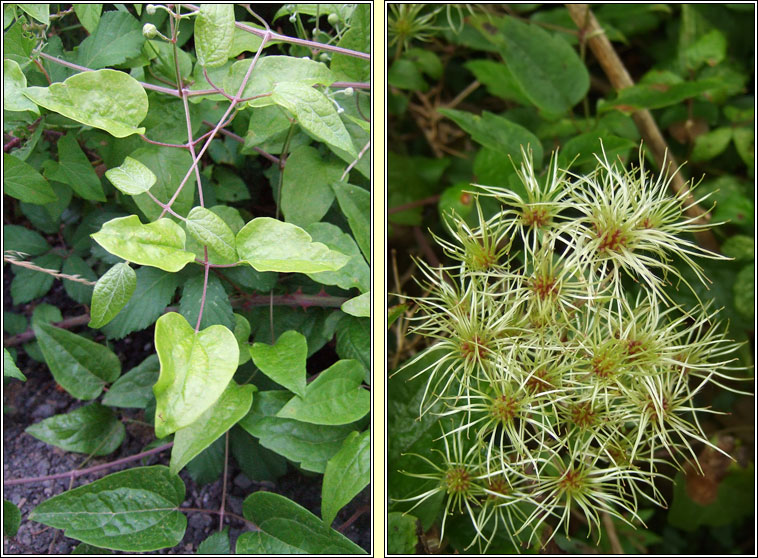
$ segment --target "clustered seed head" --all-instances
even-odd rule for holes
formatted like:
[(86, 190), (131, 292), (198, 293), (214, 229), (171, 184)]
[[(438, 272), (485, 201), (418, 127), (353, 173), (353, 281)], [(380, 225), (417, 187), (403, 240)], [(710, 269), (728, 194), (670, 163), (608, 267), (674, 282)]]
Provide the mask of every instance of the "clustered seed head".
[[(637, 513), (640, 500), (666, 505), (656, 483), (664, 466), (682, 468), (687, 460), (696, 460), (693, 444), (705, 444), (719, 451), (707, 438), (697, 417), (712, 411), (697, 407), (693, 396), (710, 382), (739, 393), (721, 382), (748, 378), (733, 376), (736, 344), (727, 339), (708, 303), (684, 309), (671, 300), (670, 279), (682, 279), (673, 257), (693, 269), (704, 285), (707, 280), (693, 257), (722, 258), (681, 237), (704, 227), (686, 216), (685, 194), (669, 196), (669, 180), (652, 180), (642, 167), (626, 171), (598, 156), (598, 168), (586, 176), (559, 170), (554, 155), (545, 177), (537, 178), (527, 152), (517, 172), (527, 194), (480, 185), (474, 199), (479, 223), (475, 227), (453, 214), (447, 221), (450, 239), (435, 238), (455, 264), (437, 268), (418, 262), (427, 280), (422, 285), (429, 295), (412, 299), (418, 307), (414, 331), (433, 341), (405, 367), (434, 359), (412, 376), (427, 378), (419, 413), (438, 415), (444, 451), (436, 461), (420, 456), (434, 471), (409, 475), (436, 480), (438, 487), (408, 499), (418, 505), (440, 491), (447, 495), (441, 533), (450, 512), (468, 515), (477, 533), (471, 543), (486, 551), (498, 529), (504, 528), (515, 547), (540, 537), (540, 526), (551, 518), (568, 533), (571, 512), (584, 514), (590, 527), (599, 527), (602, 512), (631, 524), (642, 522)], [(485, 216), (477, 196), (492, 197), (501, 207), (492, 217)]]

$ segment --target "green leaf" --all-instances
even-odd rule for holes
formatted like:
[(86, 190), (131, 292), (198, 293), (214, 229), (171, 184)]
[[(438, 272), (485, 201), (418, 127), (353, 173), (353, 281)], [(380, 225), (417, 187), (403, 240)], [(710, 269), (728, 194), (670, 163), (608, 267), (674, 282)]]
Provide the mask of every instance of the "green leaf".
[(484, 111), (481, 116), (467, 112), (454, 109), (446, 109), (442, 108), (437, 111), (451, 119), (465, 131), (470, 134), (472, 139), (478, 143), (493, 150), (506, 157), (511, 155), (520, 153), (521, 148), (532, 147), (535, 168), (541, 167), (543, 152), (542, 146), (538, 138), (531, 132), (522, 126), (490, 112)]
[(273, 346), (262, 343), (254, 343), (249, 350), (254, 364), (268, 377), (297, 395), (304, 396), (306, 389), (306, 367), (307, 347), (306, 338), (300, 333), (296, 331), (285, 331), (277, 340)]
[(21, 513), (17, 506), (8, 500), (3, 499), (3, 532), (5, 537), (15, 537), (16, 534), (20, 525), (21, 517)]
[(370, 432), (367, 430), (359, 434), (355, 431), (346, 438), (340, 450), (328, 461), (324, 476), (322, 492), (322, 517), (326, 525), (331, 525), (339, 510), (347, 504), (368, 485), (371, 479), (371, 455)]
[(186, 517), (179, 510), (185, 495), (185, 488), (181, 479), (164, 466), (134, 468), (109, 475), (102, 479), (66, 492), (48, 500), (36, 507), (30, 515), (30, 519), (58, 529), (64, 529), (65, 536), (100, 547), (131, 552), (147, 552), (177, 545), (183, 537), (186, 527)]
[(18, 63), (10, 59), (3, 59), (3, 84), (4, 88), (3, 97), (3, 109), (9, 111), (30, 111), (39, 116), (39, 107), (21, 94), (28, 84), (26, 78)]
[(192, 479), (200, 486), (214, 482), (219, 479), (224, 468), (225, 458), (225, 439), (219, 438), (186, 465), (186, 470)]
[(343, 303), (340, 309), (347, 314), (357, 317), (370, 317), (371, 292), (367, 292), (350, 299)]
[(346, 264), (349, 258), (341, 253), (331, 250), (322, 243), (312, 242), (311, 236), (300, 227), (268, 217), (258, 217), (247, 223), (236, 237), (237, 251), (241, 260), (245, 261), (258, 271), (273, 271), (309, 273), (323, 271), (333, 271), (339, 269)]
[(44, 237), (37, 232), (18, 225), (3, 225), (3, 247), (4, 251), (18, 251), (33, 256), (38, 256), (45, 253), (51, 249)]
[(174, 443), (171, 454), (170, 470), (177, 474), (185, 465), (226, 432), (235, 424), (248, 413), (252, 404), (253, 393), (257, 388), (251, 384), (240, 386), (232, 380), (216, 402), (203, 413), (189, 426), (177, 430), (174, 436)]
[(95, 70), (121, 64), (139, 55), (145, 40), (140, 23), (129, 12), (113, 11), (104, 12), (93, 34), (82, 41), (77, 50), (76, 62), (80, 65)]
[(16, 365), (12, 357), (7, 348), (3, 348), (3, 377), (10, 377), (18, 379), (22, 381), (27, 381), (25, 376)]
[[(18, 267), (14, 267), (13, 272), (14, 276), (11, 285), (11, 295), (14, 304), (22, 304), (44, 296), (50, 289), (54, 281), (54, 277), (44, 272)], [(41, 268), (59, 271), (62, 263), (62, 258), (56, 254), (49, 253), (32, 260), (32, 263)]]
[(229, 532), (229, 527), (225, 527), (222, 531), (213, 533), (198, 545), (197, 554), (202, 555), (213, 555), (232, 554), (230, 545)]
[(233, 331), (234, 335), (237, 340), (240, 351), (238, 365), (241, 365), (251, 359), (248, 342), (251, 334), (251, 327), (249, 321), (245, 317), (240, 314), (235, 313), (233, 314), (235, 322)]
[(78, 399), (89, 400), (96, 398), (102, 391), (105, 384), (115, 381), (121, 374), (121, 364), (117, 356), (108, 348), (83, 337), (48, 324), (40, 323), (32, 325), (46, 362), (56, 382), (74, 397)]
[(203, 207), (197, 206), (192, 209), (187, 216), (187, 230), (200, 244), (208, 246), (209, 259), (212, 251), (218, 264), (230, 264), (238, 261), (235, 243), (235, 235), (222, 218), (210, 210)]
[(598, 106), (598, 111), (602, 112), (613, 109), (621, 110), (625, 112), (633, 112), (640, 109), (652, 109), (675, 105), (689, 98), (695, 97), (710, 90), (718, 89), (721, 85), (717, 79), (704, 79), (706, 80), (682, 82), (670, 84), (664, 83), (641, 83), (621, 90), (614, 101), (607, 103)]
[(723, 33), (717, 29), (713, 29), (699, 38), (696, 42), (690, 45), (684, 50), (683, 55), (688, 69), (695, 70), (704, 64), (714, 66), (719, 63), (725, 58), (727, 46), (727, 42)]
[(155, 429), (157, 438), (161, 438), (193, 423), (220, 397), (236, 370), (239, 356), (237, 343), (231, 331), (224, 326), (214, 325), (196, 333), (180, 314), (170, 312), (157, 319), (155, 330), (155, 348), (161, 363), (160, 378), (153, 388), (157, 400)]
[[(151, 188), (150, 193), (161, 202), (168, 203), (177, 190), (192, 163), (192, 158), (187, 150), (168, 147), (153, 145), (138, 149), (131, 153), (131, 157), (137, 160), (150, 169), (157, 177), (157, 181)], [(186, 215), (193, 206), (195, 181), (195, 174), (193, 171), (172, 206), (172, 210), (181, 215)], [(162, 210), (146, 192), (135, 196), (134, 200), (139, 208), (148, 219), (152, 221), (158, 219)]]
[[(371, 48), (371, 21), (370, 6), (366, 4), (356, 4), (350, 19), (350, 27), (341, 37), (336, 46), (370, 54)], [(369, 60), (337, 53), (333, 53), (330, 68), (337, 80), (366, 82), (370, 80), (371, 65)]]
[(41, 205), (56, 201), (58, 198), (48, 182), (40, 173), (27, 163), (9, 154), (3, 153), (3, 192), (24, 202)]
[(234, 19), (234, 6), (230, 4), (201, 4), (199, 12), (195, 19), (194, 38), (198, 64), (210, 67), (223, 65), (227, 61), (231, 48), (235, 30)]
[[(90, 266), (79, 256), (75, 254), (70, 254), (63, 263), (62, 273), (72, 276), (78, 276), (83, 279), (93, 282), (97, 281), (97, 276)], [(74, 300), (82, 304), (90, 304), (93, 292), (93, 286), (76, 281), (64, 279), (63, 284), (66, 293)]]
[(137, 279), (137, 287), (125, 307), (102, 329), (109, 339), (120, 339), (134, 331), (141, 330), (154, 323), (171, 301), (179, 282), (177, 275), (172, 273), (166, 273), (154, 268), (143, 267), (136, 271)]
[(388, 84), (392, 87), (403, 90), (426, 92), (429, 88), (428, 84), (424, 79), (421, 71), (413, 61), (405, 58), (401, 58), (392, 63), (388, 71), (387, 76)]
[[(229, 329), (233, 328), (235, 323), (231, 304), (229, 298), (219, 278), (213, 275), (209, 275), (205, 296), (205, 304), (203, 308), (203, 315), (200, 327), (204, 328), (213, 325), (221, 325)], [(194, 326), (197, 322), (200, 309), (200, 305), (203, 294), (204, 277), (202, 273), (198, 273), (184, 283), (180, 305), (180, 312), (185, 319)]]
[(730, 237), (722, 244), (721, 249), (722, 253), (726, 256), (734, 258), (739, 261), (750, 261), (754, 260), (754, 255), (755, 249), (754, 242), (754, 238), (746, 235), (735, 235)]
[(160, 366), (157, 354), (152, 354), (135, 367), (124, 374), (115, 381), (103, 398), (102, 403), (108, 406), (126, 408), (136, 408), (145, 409), (153, 397), (152, 387), (158, 379)]
[(49, 4), (30, 3), (32, 4), (17, 4), (18, 7), (31, 17), (47, 26), (50, 24)]
[(356, 359), (363, 364), (366, 373), (367, 383), (370, 376), (369, 372), (371, 368), (371, 356), (370, 321), (365, 319), (351, 316), (346, 316), (341, 319), (337, 326), (337, 341), (336, 350), (341, 359)]
[(367, 292), (370, 288), (370, 269), (355, 241), (351, 236), (335, 225), (324, 222), (310, 224), (306, 229), (315, 241), (323, 243), (330, 248), (346, 255), (350, 258), (344, 266), (336, 271), (327, 271), (307, 274), (312, 280), (328, 285), (336, 285), (343, 289), (357, 288), (362, 292)]
[(63, 318), (60, 309), (55, 306), (46, 303), (42, 303), (37, 305), (34, 309), (31, 320), (31, 324), (60, 322)]
[(417, 526), (417, 518), (411, 515), (399, 512), (390, 512), (387, 517), (387, 550), (388, 554), (415, 554), (417, 543), (418, 545)]
[(23, 93), (37, 104), (86, 125), (102, 129), (119, 139), (133, 134), (144, 134), (145, 129), (136, 127), (147, 115), (148, 107), (147, 95), (141, 84), (125, 72), (108, 69), (86, 72), (72, 76), (61, 83), (54, 83), (47, 87), (29, 87)]
[(388, 308), (387, 327), (390, 328), (394, 322), (404, 314), (408, 308), (406, 304), (400, 304)]
[(118, 449), (125, 437), (125, 429), (123, 424), (113, 413), (109, 408), (97, 403), (93, 403), (66, 414), (56, 415), (41, 421), (26, 428), (27, 433), (44, 442), (68, 451), (94, 455), (107, 455)]
[(370, 392), (362, 387), (364, 372), (360, 362), (353, 360), (341, 360), (324, 371), (312, 382), (307, 386), (304, 397), (296, 395), (276, 414), (281, 418), (289, 418), (313, 424), (330, 425), (342, 425), (352, 423), (370, 412)]
[(88, 555), (109, 554), (113, 554), (113, 550), (107, 549), (84, 543), (81, 543), (75, 547), (71, 553), (73, 555)]
[(245, 475), (251, 480), (260, 481), (274, 481), (285, 474), (288, 468), (287, 460), (282, 456), (262, 446), (256, 438), (240, 427), (234, 427), (230, 432), (230, 447), (235, 459)]
[(733, 130), (733, 138), (736, 149), (740, 157), (748, 168), (749, 175), (753, 177), (755, 160), (754, 153), (754, 129), (747, 127), (738, 127)]
[(122, 192), (129, 195), (137, 195), (147, 192), (155, 183), (157, 178), (149, 168), (137, 160), (127, 156), (122, 164), (118, 167), (106, 170), (105, 175), (116, 188)]
[(721, 154), (728, 146), (732, 138), (732, 129), (729, 127), (722, 127), (697, 136), (691, 155), (691, 161), (707, 161)]
[(73, 7), (76, 15), (82, 25), (89, 33), (93, 33), (97, 27), (101, 18), (102, 8), (102, 4), (74, 4)]
[(338, 179), (342, 173), (342, 165), (333, 161), (325, 159), (314, 147), (303, 145), (294, 149), (287, 158), (287, 163), (283, 172), (281, 198), (281, 208), (286, 221), (305, 228), (309, 224), (320, 221), (329, 209), (334, 199), (334, 193), (329, 185)]
[(90, 312), (91, 318), (88, 326), (92, 328), (100, 328), (112, 320), (129, 301), (137, 285), (136, 272), (126, 263), (119, 263), (110, 268), (97, 282), (94, 288)]
[(318, 139), (330, 145), (343, 150), (357, 157), (357, 153), (351, 138), (334, 105), (321, 91), (301, 82), (280, 82), (275, 86), (271, 96), (272, 101), (281, 106), (293, 114), (303, 129)]
[(484, 84), (491, 94), (506, 100), (516, 102), (521, 105), (528, 106), (530, 102), (507, 64), (484, 59), (467, 61), (464, 66), (472, 72), (478, 81)]
[(14, 335), (26, 331), (28, 324), (26, 316), (8, 311), (4, 311), (2, 320), (3, 330), (10, 335)]
[(574, 136), (564, 144), (559, 154), (559, 161), (566, 167), (570, 162), (574, 166), (590, 165), (594, 166), (598, 163), (594, 156), (604, 151), (609, 161), (615, 161), (618, 156), (627, 154), (630, 150), (638, 145), (630, 139), (604, 133), (601, 139), (596, 131)]
[(340, 181), (336, 181), (331, 184), (337, 197), (340, 208), (347, 219), (356, 241), (367, 261), (371, 262), (371, 239), (370, 234), (371, 212), (371, 196), (369, 190)]
[(110, 220), (103, 225), (99, 232), (91, 235), (94, 240), (109, 252), (130, 262), (155, 267), (170, 272), (180, 271), (187, 263), (194, 261), (195, 255), (184, 250), (185, 244), (185, 234), (183, 229), (169, 218), (162, 218), (157, 221), (144, 225), (136, 215), (129, 216)]
[(754, 263), (743, 268), (737, 275), (733, 288), (735, 309), (741, 314), (752, 321), (754, 317), (755, 305), (755, 294), (754, 290), (755, 286), (754, 276), (755, 268)]
[(259, 527), (260, 532), (243, 534), (237, 541), (236, 554), (267, 554), (274, 553), (297, 554), (366, 554), (364, 550), (341, 534), (327, 526), (318, 517), (282, 495), (259, 491), (248, 496), (243, 503), (243, 515)]
[[(272, 93), (276, 84), (286, 82), (296, 82), (306, 86), (317, 85), (331, 85), (335, 80), (333, 74), (325, 64), (305, 58), (299, 58), (288, 56), (266, 56), (258, 59), (241, 97), (245, 98)], [(241, 60), (233, 64), (229, 73), (223, 83), (224, 90), (231, 95), (236, 95), (252, 61), (248, 60)], [(271, 104), (270, 100), (259, 99), (246, 102), (251, 106), (263, 106)]]
[(45, 171), (46, 178), (67, 184), (81, 197), (85, 199), (104, 202), (106, 200), (102, 185), (89, 160), (80, 147), (74, 136), (70, 132), (57, 141), (59, 162), (50, 161)]
[(526, 97), (541, 110), (553, 114), (561, 114), (567, 112), (585, 96), (589, 89), (589, 74), (586, 67), (572, 46), (561, 38), (535, 25), (527, 24), (514, 17), (505, 17), (499, 21), (494, 36), (490, 26), (484, 25), (484, 18), (478, 21), (483, 24), (476, 26), (497, 45), (511, 72)]
[(340, 448), (344, 439), (352, 432), (358, 429), (355, 425), (333, 426), (316, 425), (278, 417), (277, 413), (291, 397), (291, 393), (287, 391), (268, 391), (259, 393), (255, 396), (251, 412), (238, 424), (252, 435), (259, 438), (261, 445), (299, 464), (305, 470), (321, 473), (325, 471), (327, 462)]

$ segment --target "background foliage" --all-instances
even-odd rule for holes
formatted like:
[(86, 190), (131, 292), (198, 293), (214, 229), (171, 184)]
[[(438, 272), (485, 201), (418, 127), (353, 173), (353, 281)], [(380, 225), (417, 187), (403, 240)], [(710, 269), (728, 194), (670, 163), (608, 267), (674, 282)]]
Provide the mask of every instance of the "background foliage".
[[(565, 7), (553, 5), (517, 4), (445, 7), (429, 5), (390, 6), (388, 12), (388, 188), (390, 292), (419, 295), (411, 254), (433, 264), (446, 262), (429, 238), (429, 232), (447, 238), (440, 216), (450, 210), (474, 220), (471, 182), (522, 190), (509, 157), (520, 160), (520, 145), (532, 145), (536, 171), (546, 168), (550, 153), (559, 148), (559, 163), (579, 173), (593, 169), (601, 138), (609, 158), (634, 161), (642, 137), (631, 115), (636, 109), (650, 109), (674, 157), (687, 164), (682, 172), (700, 182), (697, 194), (712, 193), (703, 208), (713, 207), (714, 234), (722, 252), (735, 259), (728, 262), (702, 261), (712, 285), (708, 290), (691, 281), (703, 301), (713, 299), (727, 325), (730, 337), (745, 342), (739, 359), (750, 368), (754, 359), (754, 67), (754, 7), (750, 5), (592, 5), (595, 14), (636, 85), (616, 93)], [(651, 508), (643, 512), (649, 530), (635, 530), (614, 521), (617, 543), (627, 553), (753, 552), (753, 398), (715, 391), (702, 393), (699, 402), (728, 414), (714, 417), (705, 428), (709, 436), (730, 449), (737, 462), (723, 462), (705, 452), (700, 458), (707, 475), (678, 475), (675, 486), (661, 486), (671, 507), (667, 510)], [(424, 504), (407, 517), (396, 512), (409, 508), (391, 500), (410, 495), (415, 480), (397, 472), (410, 466), (400, 453), (427, 453), (436, 438), (433, 416), (416, 421), (422, 381), (406, 382), (413, 370), (389, 379), (389, 443), (390, 551), (399, 552), (461, 551), (473, 536), (451, 518), (448, 524), (449, 541), (437, 541), (441, 498)], [(405, 316), (414, 310), (390, 296), (389, 374), (423, 347), (419, 338), (408, 337)], [(571, 541), (557, 534), (554, 542), (565, 552), (597, 552), (580, 527)], [(683, 288), (672, 294), (676, 302), (689, 305), (695, 296)], [(611, 551), (612, 539), (602, 537), (600, 551)], [(420, 520), (422, 537), (415, 536), (413, 518)], [(496, 210), (483, 202), (485, 219)], [(649, 167), (657, 168), (648, 150)]]
[[(233, 461), (250, 480), (271, 484), (293, 468), (307, 475), (323, 475), (320, 518), (280, 494), (250, 494), (237, 521), (253, 523), (260, 529), (240, 536), (236, 552), (363, 552), (331, 525), (337, 515), (369, 482), (369, 414), (370, 116), (370, 5), (263, 5), (259, 6), (203, 5), (4, 4), (4, 177), (4, 381), (19, 382), (41, 362), (72, 400), (65, 413), (48, 416), (25, 429), (27, 434), (64, 451), (111, 458), (122, 446), (132, 424), (156, 426), (144, 449), (171, 449), (170, 466), (133, 467), (45, 500), (24, 518), (64, 530), (67, 536), (98, 547), (140, 552), (171, 547), (181, 542), (188, 521), (181, 509), (185, 494), (182, 469), (201, 486), (223, 478), (219, 531), (204, 549), (215, 553), (231, 545), (223, 524), (228, 465)], [(14, 536), (22, 518), (13, 502), (5, 501), (5, 534)], [(11, 471), (17, 485), (41, 479), (18, 479), (25, 471)], [(111, 520), (113, 506), (123, 513)]]

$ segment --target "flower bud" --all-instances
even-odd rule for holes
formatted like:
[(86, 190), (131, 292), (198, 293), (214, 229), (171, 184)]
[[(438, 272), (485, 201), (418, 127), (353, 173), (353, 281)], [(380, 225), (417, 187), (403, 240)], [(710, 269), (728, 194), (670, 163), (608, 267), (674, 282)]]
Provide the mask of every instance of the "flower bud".
[(329, 13), (327, 20), (330, 25), (334, 27), (338, 24), (340, 20), (339, 16), (335, 13), (331, 13), (330, 15)]
[(143, 26), (142, 33), (146, 38), (151, 39), (158, 35), (158, 30), (154, 24), (150, 23), (147, 23)]
[(153, 15), (156, 13), (157, 9), (157, 7), (153, 4), (148, 4), (146, 7), (146, 13), (149, 15)]
[(289, 20), (290, 23), (295, 23), (296, 21), (296, 14), (294, 13), (290, 15)]

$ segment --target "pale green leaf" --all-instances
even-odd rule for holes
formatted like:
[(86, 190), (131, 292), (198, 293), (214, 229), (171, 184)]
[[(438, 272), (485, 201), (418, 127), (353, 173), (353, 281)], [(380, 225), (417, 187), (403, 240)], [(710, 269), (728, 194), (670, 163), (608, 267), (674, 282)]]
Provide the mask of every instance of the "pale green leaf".
[(157, 320), (155, 330), (155, 345), (161, 364), (160, 378), (153, 388), (157, 403), (155, 418), (156, 437), (161, 438), (193, 423), (220, 397), (237, 368), (239, 348), (232, 332), (224, 326), (214, 325), (196, 333), (180, 314), (172, 312), (163, 315)]
[(301, 553), (313, 555), (328, 554), (366, 554), (364, 550), (341, 534), (327, 526), (315, 515), (282, 495), (269, 492), (259, 491), (247, 497), (243, 504), (243, 515), (257, 525), (260, 532), (237, 543), (236, 553), (256, 553), (265, 549), (269, 552), (294, 554)]
[(235, 324), (233, 332), (235, 337), (237, 340), (240, 352), (238, 365), (241, 365), (251, 359), (248, 342), (251, 334), (251, 327), (249, 321), (245, 317), (240, 314), (234, 313)]
[(102, 8), (102, 4), (73, 4), (74, 11), (83, 27), (91, 34), (97, 27), (101, 18)]
[(362, 292), (367, 292), (370, 288), (371, 273), (369, 267), (353, 237), (335, 225), (324, 222), (310, 224), (306, 229), (313, 239), (326, 245), (331, 249), (341, 252), (350, 258), (344, 266), (336, 271), (327, 271), (307, 274), (312, 280), (328, 285), (336, 285), (343, 289), (357, 288)]
[(350, 315), (357, 317), (370, 317), (371, 292), (367, 292), (344, 302), (341, 307), (342, 311)]
[(31, 17), (47, 26), (50, 24), (50, 15), (49, 4), (33, 3), (27, 3), (25, 4), (17, 4), (18, 7)]
[(235, 243), (235, 235), (222, 218), (212, 211), (203, 207), (197, 206), (188, 213), (186, 225), (188, 232), (202, 245), (207, 245), (210, 257), (212, 251), (216, 257), (214, 261), (220, 264), (230, 264), (238, 261)]
[(195, 255), (184, 250), (185, 242), (185, 234), (183, 229), (174, 222), (167, 218), (163, 218), (143, 226), (136, 214), (125, 217), (113, 219), (105, 223), (97, 234), (90, 235), (94, 240), (109, 252), (130, 262), (155, 267), (170, 272), (180, 271), (187, 263), (194, 261)]
[(300, 333), (296, 331), (285, 331), (277, 340), (273, 346), (262, 343), (254, 343), (250, 348), (250, 354), (254, 363), (263, 373), (274, 381), (296, 394), (301, 396), (305, 395), (306, 385), (306, 368), (307, 346), (306, 338)]
[(333, 271), (339, 269), (346, 264), (349, 258), (341, 253), (331, 250), (323, 244), (312, 241), (311, 236), (300, 227), (268, 217), (258, 217), (247, 223), (237, 235), (236, 241), (238, 256), (259, 271), (272, 271), (310, 273), (322, 271)]
[(48, 182), (40, 173), (27, 163), (9, 154), (3, 153), (3, 192), (24, 202), (41, 205), (56, 201), (58, 198)]
[(318, 139), (357, 157), (357, 153), (351, 138), (334, 105), (321, 91), (301, 82), (281, 82), (275, 86), (271, 96), (272, 101), (281, 106), (293, 114), (303, 129)]
[(104, 478), (66, 492), (44, 502), (35, 508), (29, 516), (31, 520), (59, 529), (64, 529), (65, 536), (96, 546), (129, 552), (147, 552), (175, 546), (182, 540), (186, 527), (186, 516), (178, 510), (186, 496), (184, 482), (176, 475), (171, 474), (166, 466), (138, 467), (109, 475)]
[(351, 423), (365, 416), (370, 411), (370, 392), (362, 387), (364, 371), (360, 362), (353, 360), (341, 360), (324, 371), (312, 382), (307, 386), (304, 397), (296, 395), (276, 414), (281, 418), (289, 418), (314, 424), (331, 425), (342, 425)]
[(247, 414), (252, 404), (253, 393), (257, 388), (251, 384), (240, 386), (232, 380), (216, 402), (203, 413), (190, 425), (180, 429), (174, 434), (174, 443), (171, 454), (170, 470), (177, 474), (185, 465), (226, 432), (243, 417)]
[[(300, 58), (288, 56), (266, 56), (259, 58), (241, 96), (245, 98), (260, 95), (270, 94), (277, 83), (290, 82), (297, 82), (307, 86), (319, 84), (324, 85), (330, 85), (335, 81), (334, 77), (328, 67), (322, 63), (305, 58)], [(236, 95), (244, 77), (248, 70), (252, 60), (241, 60), (233, 64), (229, 73), (223, 83), (224, 90), (231, 95)], [(263, 106), (271, 104), (270, 100), (259, 100), (247, 101), (250, 106)]]
[(109, 348), (66, 330), (42, 323), (37, 323), (32, 326), (46, 362), (56, 382), (75, 398), (86, 400), (94, 399), (101, 393), (105, 384), (115, 381), (121, 373), (121, 364), (119, 359)]
[(223, 65), (227, 61), (231, 48), (235, 30), (234, 19), (234, 6), (230, 4), (219, 4), (201, 4), (199, 12), (195, 20), (194, 39), (198, 64), (210, 67)]
[(56, 415), (43, 420), (26, 428), (25, 432), (44, 442), (68, 451), (94, 455), (107, 455), (118, 449), (125, 437), (125, 429), (123, 424), (113, 413), (110, 409), (99, 403), (92, 403), (65, 414)]
[(89, 327), (94, 328), (100, 328), (112, 320), (129, 301), (137, 285), (136, 272), (126, 263), (119, 263), (110, 268), (97, 282), (93, 291)]
[(347, 219), (356, 241), (367, 261), (371, 262), (371, 196), (368, 190), (340, 181), (332, 182), (332, 187), (336, 194), (340, 208)]
[[(165, 204), (173, 197), (192, 163), (192, 158), (187, 150), (161, 146), (150, 145), (133, 151), (130, 156), (146, 166), (157, 178), (157, 182), (150, 188), (150, 194)], [(193, 171), (171, 207), (174, 212), (185, 216), (193, 206), (196, 175)], [(139, 208), (150, 221), (158, 219), (162, 211), (161, 207), (155, 203), (148, 193), (143, 193), (135, 196), (134, 200)]]
[(155, 183), (157, 178), (150, 169), (139, 161), (128, 156), (124, 160), (120, 166), (106, 170), (105, 175), (116, 188), (122, 192), (129, 195), (136, 195), (147, 192)]
[(3, 109), (9, 111), (30, 111), (39, 116), (39, 107), (21, 94), (23, 89), (27, 87), (27, 81), (25, 76), (18, 63), (10, 59), (4, 59), (3, 64)]
[(322, 517), (326, 525), (330, 525), (333, 521), (340, 509), (350, 502), (356, 495), (368, 485), (371, 479), (371, 455), (370, 432), (367, 430), (359, 434), (355, 431), (347, 437), (338, 453), (328, 461), (324, 477), (322, 491)]
[(134, 134), (143, 134), (145, 130), (137, 127), (147, 114), (148, 108), (148, 100), (145, 90), (139, 82), (125, 72), (107, 69), (88, 72), (83, 72), (70, 77), (61, 83), (54, 83), (47, 87), (29, 87), (23, 93), (37, 104), (86, 125), (102, 129), (116, 137), (121, 138)]

